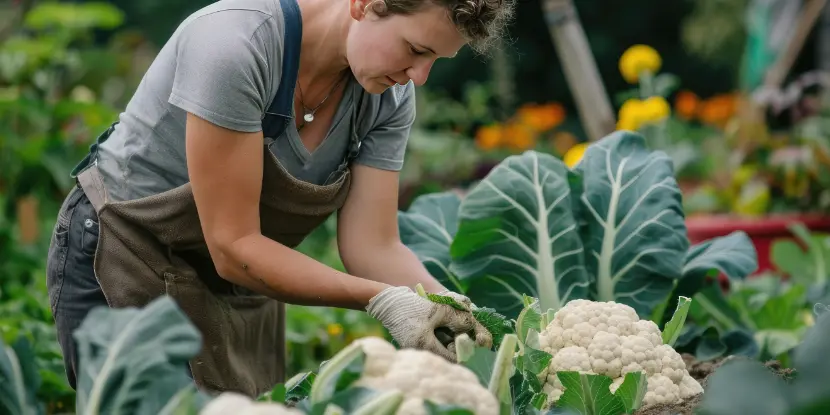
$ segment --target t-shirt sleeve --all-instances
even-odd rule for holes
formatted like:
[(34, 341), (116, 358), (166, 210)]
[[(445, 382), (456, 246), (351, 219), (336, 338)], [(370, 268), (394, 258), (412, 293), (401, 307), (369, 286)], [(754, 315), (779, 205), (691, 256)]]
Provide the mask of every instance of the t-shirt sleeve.
[(269, 16), (247, 10), (226, 10), (199, 17), (182, 28), (176, 43), (176, 62), (175, 73), (169, 103), (222, 127), (243, 132), (261, 131), (261, 120), (268, 98), (269, 67), (260, 32)]
[(394, 87), (383, 94), (379, 109), (379, 121), (375, 127), (371, 129), (362, 142), (356, 163), (385, 170), (400, 171), (403, 166), (407, 143), (416, 114), (416, 101), (414, 84), (410, 82), (405, 85)]

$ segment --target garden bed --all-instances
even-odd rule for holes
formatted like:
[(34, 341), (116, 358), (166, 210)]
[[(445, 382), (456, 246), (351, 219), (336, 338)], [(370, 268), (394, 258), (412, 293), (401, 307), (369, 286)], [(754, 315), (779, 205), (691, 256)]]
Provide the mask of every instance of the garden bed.
[[(694, 357), (690, 354), (681, 354), (684, 360), (690, 375), (701, 384), (702, 387), (706, 388), (707, 379), (711, 375), (726, 362), (737, 359), (747, 359), (743, 357), (733, 356), (728, 356), (708, 361), (696, 361)], [(703, 395), (701, 394), (680, 404), (670, 404), (654, 406), (644, 409), (636, 411), (634, 415), (692, 415), (701, 402)], [(766, 361), (765, 366), (777, 375), (785, 379), (791, 379), (795, 371), (790, 368), (783, 368), (779, 361)]]

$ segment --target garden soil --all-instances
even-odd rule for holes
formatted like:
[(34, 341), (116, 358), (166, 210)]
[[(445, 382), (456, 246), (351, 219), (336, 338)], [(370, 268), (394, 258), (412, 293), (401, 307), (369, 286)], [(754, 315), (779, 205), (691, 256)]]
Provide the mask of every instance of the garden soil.
[[(730, 360), (740, 358), (731, 356), (703, 362), (696, 361), (692, 355), (686, 354), (681, 354), (686, 363), (689, 374), (701, 384), (705, 388), (708, 377), (723, 364)], [(634, 415), (693, 415), (695, 410), (699, 405), (703, 395), (701, 394), (680, 404), (669, 404), (659, 405), (636, 411)], [(779, 362), (775, 361), (768, 361), (764, 365), (782, 378), (789, 378), (794, 374), (794, 369), (782, 368)]]

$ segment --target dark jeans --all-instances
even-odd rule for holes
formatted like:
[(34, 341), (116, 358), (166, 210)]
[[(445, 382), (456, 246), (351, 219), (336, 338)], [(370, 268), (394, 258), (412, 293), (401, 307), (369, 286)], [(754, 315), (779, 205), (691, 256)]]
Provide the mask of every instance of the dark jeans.
[[(72, 388), (76, 390), (78, 367), (78, 355), (73, 333), (81, 324), (91, 309), (98, 306), (109, 306), (95, 275), (93, 267), (99, 232), (98, 218), (94, 208), (86, 196), (83, 190), (76, 186), (70, 192), (61, 206), (53, 232), (47, 259), (47, 285), (51, 310), (54, 317), (58, 341), (63, 353), (65, 368), (68, 382)], [(187, 365), (186, 374), (192, 378), (192, 373)]]
[(82, 190), (76, 186), (69, 194), (61, 206), (53, 232), (47, 260), (47, 284), (51, 310), (54, 317), (57, 333), (58, 341), (63, 352), (67, 378), (71, 387), (75, 390), (78, 357), (75, 343), (72, 334), (79, 326), (90, 310), (97, 306), (107, 306), (107, 302), (94, 273), (93, 264), (98, 238), (98, 220), (95, 210)]

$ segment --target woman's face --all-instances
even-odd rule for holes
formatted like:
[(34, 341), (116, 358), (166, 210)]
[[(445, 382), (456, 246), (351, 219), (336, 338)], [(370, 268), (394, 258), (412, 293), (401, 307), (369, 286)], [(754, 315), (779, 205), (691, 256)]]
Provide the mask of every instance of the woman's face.
[(380, 19), (368, 9), (364, 15), (364, 9), (371, 0), (351, 0), (350, 11), (355, 21), (348, 32), (346, 57), (356, 78), (367, 92), (379, 94), (396, 83), (405, 84), (411, 79), (416, 86), (424, 85), (435, 60), (442, 57), (453, 57), (466, 42), (449, 19), (446, 9), (428, 2), (423, 9), (411, 15), (391, 15)]

